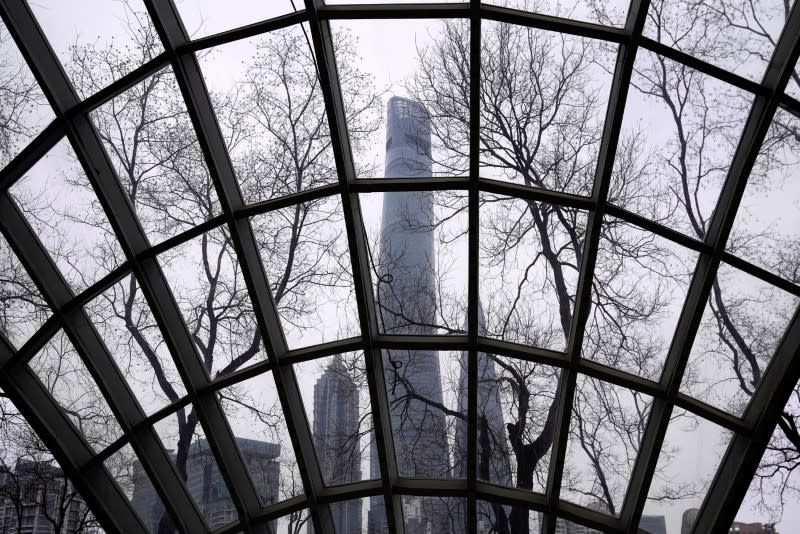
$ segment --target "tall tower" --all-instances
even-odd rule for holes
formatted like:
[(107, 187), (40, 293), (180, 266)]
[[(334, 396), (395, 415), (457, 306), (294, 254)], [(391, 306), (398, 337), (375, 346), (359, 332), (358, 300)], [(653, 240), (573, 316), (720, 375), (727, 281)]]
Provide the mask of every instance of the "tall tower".
[[(352, 376), (347, 370), (340, 355), (337, 354), (314, 386), (314, 410), (313, 441), (325, 484), (342, 484), (361, 480), (361, 457), (358, 406), (358, 390)], [(332, 504), (331, 511), (337, 534), (361, 534), (361, 501), (356, 499)], [(313, 525), (309, 522), (308, 532), (313, 534)]]
[[(486, 353), (478, 353), (478, 378), (477, 399), (478, 429), (477, 452), (478, 478), (497, 484), (511, 486), (511, 472), (504, 420), (498, 396), (498, 385), (494, 360)], [(458, 419), (455, 423), (454, 465), (453, 470), (455, 477), (467, 478), (468, 448), (468, 432), (466, 420)], [(460, 366), (460, 374), (458, 388), (458, 411), (466, 415), (468, 407), (468, 352), (462, 352), (459, 360)], [(483, 501), (478, 512), (480, 533), (493, 531), (496, 516), (493, 505)], [(483, 307), (478, 303), (478, 335), (485, 335), (486, 331)], [(465, 517), (465, 510), (461, 509), (458, 516)]]
[[(375, 275), (377, 286), (377, 309), (382, 330), (389, 334), (429, 335), (435, 333), (436, 306), (433, 219), (433, 200), (431, 192), (391, 192), (384, 194), (380, 246)], [(450, 471), (444, 414), (418, 398), (412, 398), (411, 393), (434, 403), (443, 403), (438, 353), (426, 350), (384, 351), (383, 362), (391, 412), (391, 421), (399, 474), (408, 477), (447, 477)], [(430, 116), (422, 104), (403, 98), (393, 97), (388, 101), (385, 177), (423, 177), (432, 175), (430, 128)], [(416, 510), (417, 517), (405, 516), (409, 520), (418, 521), (423, 531), (433, 534), (449, 534), (447, 502), (437, 498), (420, 498), (404, 499), (406, 511)], [(384, 532), (385, 526), (383, 498), (370, 499), (369, 534)], [(375, 478), (381, 474), (373, 445), (371, 457), (371, 474)]]

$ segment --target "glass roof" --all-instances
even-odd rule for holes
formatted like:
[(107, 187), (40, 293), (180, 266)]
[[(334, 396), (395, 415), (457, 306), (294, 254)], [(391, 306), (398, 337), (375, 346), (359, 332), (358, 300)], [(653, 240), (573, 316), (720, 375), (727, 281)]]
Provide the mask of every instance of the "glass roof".
[(22, 531), (35, 514), (65, 523), (68, 532), (422, 534), (709, 533), (756, 522), (786, 533), (800, 522), (800, 211), (800, 71), (800, 8), (790, 2), (719, 0), (389, 2), (124, 0), (117, 2), (0, 1), (0, 531)]

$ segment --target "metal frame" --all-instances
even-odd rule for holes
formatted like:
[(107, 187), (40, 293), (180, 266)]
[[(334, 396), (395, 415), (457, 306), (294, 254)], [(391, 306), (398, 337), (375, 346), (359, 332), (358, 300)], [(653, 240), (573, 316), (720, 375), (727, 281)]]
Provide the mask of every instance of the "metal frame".
[[(800, 116), (800, 102), (782, 93), (800, 53), (800, 7), (795, 3), (762, 82), (757, 83), (641, 36), (650, 0), (632, 0), (624, 28), (614, 28), (483, 4), (478, 0), (458, 4), (325, 6), (323, 0), (305, 0), (305, 10), (191, 41), (172, 0), (144, 0), (165, 52), (81, 102), (25, 0), (3, 0), (0, 14), (56, 114), (56, 118), (0, 172), (0, 228), (54, 313), (34, 337), (17, 351), (0, 336), (0, 385), (33, 426), (109, 532), (145, 532), (143, 524), (102, 463), (126, 444), (132, 445), (179, 530), (195, 533), (209, 530), (155, 433), (153, 424), (192, 402), (240, 516), (221, 532), (271, 532), (270, 520), (307, 507), (317, 532), (333, 532), (329, 502), (383, 495), (391, 534), (404, 534), (401, 495), (449, 495), (467, 498), (467, 532), (477, 533), (477, 499), (522, 504), (545, 515), (544, 533), (553, 534), (559, 517), (612, 533), (636, 533), (672, 409), (678, 406), (730, 430), (734, 436), (715, 478), (693, 531), (726, 533), (741, 502), (782, 409), (800, 376), (800, 311), (793, 320), (746, 413), (740, 419), (680, 393), (679, 386), (718, 265), (722, 261), (799, 297), (800, 287), (725, 251), (725, 244), (759, 148), (778, 105)], [(469, 178), (355, 179), (329, 24), (330, 19), (469, 18), (471, 98)], [(481, 21), (487, 19), (611, 41), (619, 48), (592, 194), (589, 198), (479, 178), (480, 78)], [(705, 240), (698, 241), (606, 202), (633, 65), (639, 48), (651, 50), (754, 94), (754, 102)], [(310, 30), (333, 143), (339, 183), (256, 204), (245, 205), (194, 51), (305, 22)], [(590, 212), (568, 350), (551, 351), (480, 337), (478, 330), (478, 210), (481, 191), (581, 208)], [(360, 193), (399, 190), (464, 190), (468, 199), (468, 326), (466, 336), (398, 336), (379, 333), (369, 272), (368, 247), (358, 199)], [(89, 112), (169, 64), (180, 87), (222, 207), (222, 214), (156, 246), (151, 246), (121, 188), (112, 165), (89, 118)], [(602, 218), (614, 216), (698, 252), (699, 258), (660, 381), (653, 382), (580, 358)], [(329, 195), (341, 197), (362, 336), (299, 350), (287, 347), (248, 218), (258, 214)], [(396, 464), (381, 356), (383, 348), (421, 348), (465, 351), (468, 355), (468, 460), (466, 480), (421, 480), (400, 478)], [(545, 495), (489, 484), (476, 477), (477, 405), (477, 353), (500, 354), (559, 367), (561, 371), (559, 416)], [(155, 255), (223, 224), (230, 231), (268, 353), (268, 360), (213, 382), (203, 368)], [(70, 140), (125, 253), (125, 263), (76, 296), (9, 195), (9, 187), (64, 137)], [(619, 519), (559, 499), (574, 391), (579, 373), (646, 393), (655, 399)], [(364, 350), (382, 478), (325, 488), (292, 364), (353, 349)], [(136, 275), (186, 385), (187, 397), (147, 417), (81, 306), (132, 272)], [(263, 508), (215, 395), (218, 389), (272, 371), (301, 474), (306, 494)], [(28, 367), (28, 362), (57, 330), (64, 329), (110, 405), (126, 435), (96, 455)]]

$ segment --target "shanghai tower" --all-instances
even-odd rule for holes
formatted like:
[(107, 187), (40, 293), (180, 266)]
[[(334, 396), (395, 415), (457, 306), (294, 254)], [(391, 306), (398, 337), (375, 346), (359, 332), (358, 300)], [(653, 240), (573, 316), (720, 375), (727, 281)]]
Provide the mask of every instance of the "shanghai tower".
[[(429, 335), (436, 333), (436, 281), (433, 222), (433, 198), (431, 192), (390, 192), (384, 194), (380, 246), (375, 268), (378, 319), (383, 332), (388, 334)], [(438, 353), (430, 350), (387, 350), (382, 354), (398, 469), (401, 477), (440, 478), (449, 476), (450, 471), (444, 412), (419, 399), (442, 405), (442, 393)], [(385, 176), (395, 178), (428, 177), (432, 175), (430, 120), (427, 110), (418, 102), (393, 96), (388, 102)], [(406, 521), (415, 523), (421, 531), (433, 534), (447, 534), (451, 533), (447, 502), (436, 497), (412, 497), (404, 499)], [(371, 498), (368, 531), (376, 534), (386, 531), (383, 497)], [(371, 476), (380, 477), (380, 469), (374, 447), (371, 456)]]

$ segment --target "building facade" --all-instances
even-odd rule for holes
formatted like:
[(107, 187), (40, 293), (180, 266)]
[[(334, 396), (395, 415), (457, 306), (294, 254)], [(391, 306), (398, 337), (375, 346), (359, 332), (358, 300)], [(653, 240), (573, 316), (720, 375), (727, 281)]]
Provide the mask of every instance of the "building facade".
[[(434, 250), (433, 215), (433, 195), (429, 192), (393, 192), (384, 194), (379, 254), (373, 275), (377, 285), (377, 308), (380, 326), (388, 334), (430, 335), (436, 333), (436, 267)], [(427, 350), (392, 351), (384, 351), (383, 360), (399, 474), (408, 477), (438, 478), (450, 476), (445, 417), (443, 411), (430, 407), (425, 401), (442, 404), (442, 390), (438, 352)], [(409, 99), (393, 97), (388, 101), (385, 176), (410, 178), (432, 176), (430, 118), (424, 106)], [(429, 497), (417, 497), (404, 506), (406, 521), (420, 525), (416, 529), (423, 533), (450, 534), (450, 511), (447, 502)], [(370, 501), (368, 528), (370, 534), (386, 530), (383, 497), (372, 497)], [(374, 445), (371, 449), (371, 477), (380, 477), (380, 470)]]
[[(354, 380), (344, 364), (340, 355), (336, 355), (316, 383), (314, 389), (314, 407), (313, 438), (318, 461), (326, 485), (342, 484), (361, 480), (361, 456), (359, 422), (359, 406), (358, 389)], [(331, 503), (331, 511), (337, 534), (362, 534), (361, 500), (353, 499), (345, 502)], [(309, 521), (308, 526), (309, 534), (314, 532), (313, 526)]]
[(100, 531), (89, 512), (88, 507), (69, 481), (65, 478), (62, 470), (48, 461), (38, 461), (18, 460), (13, 469), (0, 468), (0, 534), (56, 534), (91, 533)]
[[(186, 486), (211, 530), (226, 525), (238, 517), (233, 502), (206, 440), (199, 440), (191, 445), (187, 462), (187, 475)], [(262, 501), (265, 505), (277, 502), (280, 477), (280, 466), (278, 460), (280, 453), (280, 444), (241, 438), (236, 439)], [(134, 485), (132, 503), (150, 531), (157, 532), (159, 523), (165, 512), (163, 504), (139, 462), (134, 463)]]

